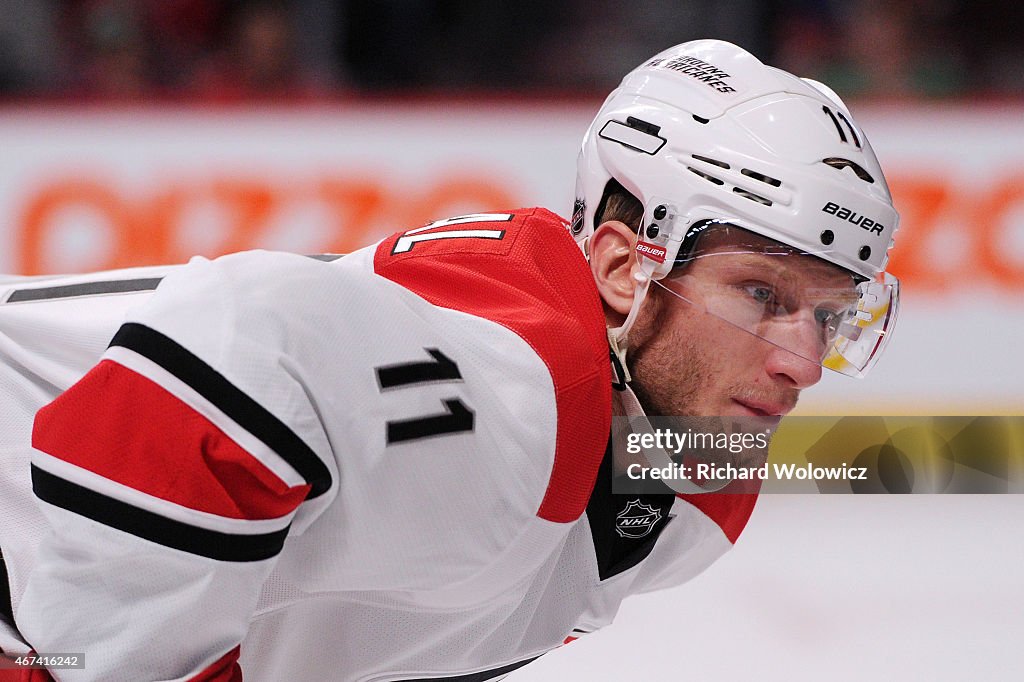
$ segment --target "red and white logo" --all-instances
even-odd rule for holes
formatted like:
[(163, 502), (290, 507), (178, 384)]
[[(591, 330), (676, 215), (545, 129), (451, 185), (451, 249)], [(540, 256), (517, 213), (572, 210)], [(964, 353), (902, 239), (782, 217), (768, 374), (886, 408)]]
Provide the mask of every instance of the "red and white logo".
[(635, 250), (642, 255), (659, 263), (663, 263), (666, 259), (667, 251), (663, 248), (654, 244), (642, 241), (638, 241)]

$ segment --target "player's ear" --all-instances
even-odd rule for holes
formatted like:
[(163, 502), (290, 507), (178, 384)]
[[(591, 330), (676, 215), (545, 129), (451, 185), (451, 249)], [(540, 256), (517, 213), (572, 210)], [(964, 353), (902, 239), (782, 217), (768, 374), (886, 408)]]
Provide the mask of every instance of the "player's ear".
[(620, 221), (611, 220), (602, 223), (590, 238), (589, 249), (590, 264), (597, 288), (605, 304), (617, 313), (623, 316), (628, 314), (633, 302), (635, 288), (637, 283), (633, 276), (636, 260), (634, 253), (635, 233), (630, 227)]

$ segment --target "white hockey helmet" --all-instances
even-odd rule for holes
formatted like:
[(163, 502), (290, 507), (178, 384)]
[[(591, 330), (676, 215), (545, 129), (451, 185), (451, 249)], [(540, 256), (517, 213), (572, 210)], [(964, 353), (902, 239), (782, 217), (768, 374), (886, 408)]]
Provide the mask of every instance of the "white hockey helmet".
[[(738, 46), (718, 40), (697, 40), (666, 49), (628, 74), (604, 103), (585, 136), (578, 159), (576, 196), (571, 231), (586, 253), (608, 182), (614, 179), (642, 203), (645, 209), (636, 247), (642, 273), (652, 281), (666, 277), (676, 263), (682, 245), (692, 239), (691, 229), (711, 221), (732, 225), (825, 260), (853, 274), (861, 285), (861, 302), (822, 365), (858, 377), (874, 363), (895, 321), (899, 283), (884, 272), (898, 219), (882, 170), (865, 136), (839, 97), (825, 86), (766, 65)], [(628, 322), (616, 331), (621, 343), (647, 290), (640, 286)]]

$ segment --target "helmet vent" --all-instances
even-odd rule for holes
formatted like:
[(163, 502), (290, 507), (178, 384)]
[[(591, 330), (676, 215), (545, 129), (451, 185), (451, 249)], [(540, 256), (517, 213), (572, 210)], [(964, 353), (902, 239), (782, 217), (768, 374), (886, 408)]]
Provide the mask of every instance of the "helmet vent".
[[(849, 139), (846, 134), (847, 129), (853, 140), (853, 144), (859, 149), (863, 147), (851, 122), (842, 112), (837, 109), (835, 113), (827, 106), (823, 104), (822, 109), (828, 116), (834, 125), (842, 143), (849, 143)], [(846, 130), (840, 122), (840, 118), (845, 126)]]
[(692, 157), (700, 161), (711, 164), (724, 169), (730, 169), (730, 165), (727, 163), (707, 157), (695, 154), (693, 154)]
[(847, 168), (851, 168), (858, 178), (872, 184), (874, 183), (874, 178), (860, 165), (848, 159), (836, 157), (823, 159), (823, 163), (840, 170)]
[(717, 185), (724, 185), (724, 181), (720, 179), (705, 173), (692, 167), (687, 166), (688, 170), (701, 177)]
[(661, 128), (656, 125), (629, 115), (626, 120), (628, 126), (652, 136), (659, 136)]
[(699, 123), (704, 124), (706, 124), (705, 125), (709, 123), (709, 119), (707, 118), (701, 117), (695, 114), (692, 114), (692, 118)]
[(781, 181), (777, 179), (749, 169), (741, 169), (741, 173), (746, 176), (765, 183), (775, 187), (781, 186)]
[(772, 201), (766, 198), (748, 191), (739, 187), (733, 187), (733, 192), (758, 203), (768, 206), (772, 206)]

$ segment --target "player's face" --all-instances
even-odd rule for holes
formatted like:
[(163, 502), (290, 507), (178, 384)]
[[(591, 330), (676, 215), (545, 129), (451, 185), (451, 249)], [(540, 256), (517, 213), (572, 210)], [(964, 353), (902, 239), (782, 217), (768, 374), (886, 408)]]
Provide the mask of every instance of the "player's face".
[(820, 381), (822, 360), (834, 334), (834, 321), (858, 299), (851, 276), (839, 268), (812, 256), (769, 252), (770, 241), (757, 238), (752, 246), (749, 234), (737, 242), (737, 237), (724, 234), (705, 246), (702, 256), (650, 289), (645, 311), (631, 334), (629, 362), (636, 392), (650, 414), (709, 416), (781, 416), (793, 409), (802, 390)]

